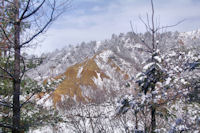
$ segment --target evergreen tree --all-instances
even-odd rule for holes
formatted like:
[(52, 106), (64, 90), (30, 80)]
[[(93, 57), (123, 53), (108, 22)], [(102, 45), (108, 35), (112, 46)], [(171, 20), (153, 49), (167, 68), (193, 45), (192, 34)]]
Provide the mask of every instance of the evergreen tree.
[[(2, 114), (0, 126), (6, 132), (10, 130), (14, 133), (18, 133), (26, 130), (37, 122), (30, 122), (32, 113), (26, 112), (27, 111), (33, 111), (30, 105), (39, 106), (31, 102), (31, 98), (35, 95), (43, 90), (42, 87), (35, 82), (26, 77), (26, 72), (29, 70), (27, 66), (28, 64), (30, 67), (30, 64), (26, 57), (23, 56), (22, 53), (23, 48), (30, 46), (32, 41), (47, 29), (52, 22), (66, 10), (64, 9), (68, 6), (69, 2), (68, 0), (64, 1), (57, 1), (53, 0), (49, 1), (45, 0), (40, 1), (34, 0), (19, 0), (5, 1), (3, 0), (1, 4), (1, 8), (4, 12), (1, 12), (0, 21), (1, 19), (0, 25), (1, 41), (3, 44), (3, 46), (9, 48), (7, 52), (8, 53), (3, 59), (1, 56), (1, 64), (0, 68), (1, 78), (1, 106)], [(34, 112), (39, 114), (43, 110), (41, 106), (39, 112)], [(43, 119), (42, 116), (34, 115), (40, 117), (38, 118)], [(26, 125), (23, 121), (27, 122), (30, 121)], [(31, 35), (29, 31), (35, 31), (35, 33), (31, 32)], [(45, 9), (46, 14), (43, 13)], [(45, 119), (48, 115), (46, 114)], [(23, 117), (26, 115), (27, 117)], [(39, 125), (39, 123), (35, 125)]]

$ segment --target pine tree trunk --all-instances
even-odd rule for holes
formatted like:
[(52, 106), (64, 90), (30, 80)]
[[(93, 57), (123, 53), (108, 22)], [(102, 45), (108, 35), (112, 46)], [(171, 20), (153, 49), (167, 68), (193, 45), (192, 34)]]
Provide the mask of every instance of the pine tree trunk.
[(21, 82), (20, 77), (20, 44), (20, 30), (19, 13), (19, 1), (17, 0), (14, 1), (15, 5), (15, 15), (14, 32), (14, 73), (13, 78), (14, 76), (13, 83), (13, 120), (13, 128), (12, 133), (20, 133), (20, 86)]

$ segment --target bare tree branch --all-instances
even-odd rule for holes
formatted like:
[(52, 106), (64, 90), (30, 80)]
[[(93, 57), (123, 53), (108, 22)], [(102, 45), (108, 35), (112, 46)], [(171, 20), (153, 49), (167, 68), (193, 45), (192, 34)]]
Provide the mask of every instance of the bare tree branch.
[(23, 19), (25, 14), (28, 10), (30, 3), (31, 0), (28, 0), (26, 6), (26, 7), (21, 16), (20, 19), (21, 21)]
[[(147, 31), (151, 30), (149, 26), (145, 23), (141, 16), (139, 16), (140, 21), (144, 24)], [(148, 21), (148, 23), (149, 23), (149, 22)]]
[(184, 20), (179, 21), (175, 24), (161, 27), (159, 29), (159, 27), (155, 30), (156, 32), (160, 30), (169, 28), (174, 27), (184, 22), (186, 19), (182, 19)]
[(35, 91), (26, 101), (21, 104), (20, 109), (22, 107), (29, 102), (29, 101), (36, 93)]
[(137, 37), (142, 43), (142, 44), (148, 48), (150, 50), (144, 50), (147, 51), (152, 51), (152, 49), (148, 46), (149, 45), (145, 43), (145, 41), (140, 38), (134, 31), (131, 20), (130, 23), (131, 28), (132, 32), (132, 35)]
[(148, 12), (146, 15), (147, 23), (148, 27), (150, 27), (149, 18)]
[[(20, 21), (21, 20), (28, 18), (37, 12), (42, 6), (45, 2), (47, 0), (43, 0), (41, 4), (34, 10), (32, 12), (25, 16), (22, 14), (23, 16), (20, 17)], [(24, 14), (27, 12), (25, 9)], [(29, 4), (28, 2), (27, 6)]]
[(53, 17), (55, 9), (56, 8), (52, 8), (52, 10), (51, 15), (49, 20), (43, 27), (40, 31), (35, 34), (28, 40), (20, 45), (20, 47), (22, 47), (27, 44), (29, 43), (34, 39), (46, 29), (54, 19)]
[(155, 29), (154, 16), (154, 5), (153, 0), (151, 0), (152, 14), (152, 19), (151, 17), (152, 21), (152, 25), (151, 29), (152, 33), (152, 42), (153, 52), (155, 49), (155, 31), (156, 33)]

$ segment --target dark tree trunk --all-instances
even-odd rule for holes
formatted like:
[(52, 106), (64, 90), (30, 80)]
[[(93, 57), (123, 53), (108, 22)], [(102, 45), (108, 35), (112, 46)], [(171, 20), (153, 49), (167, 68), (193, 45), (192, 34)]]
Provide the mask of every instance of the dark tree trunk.
[(156, 125), (156, 109), (153, 105), (151, 108), (151, 133), (155, 133)]
[(135, 125), (135, 129), (138, 129), (138, 119), (136, 111), (135, 113), (135, 120), (136, 118)]
[[(156, 106), (152, 103), (152, 105), (151, 105), (151, 133), (155, 133), (155, 129), (156, 129)], [(155, 85), (156, 83), (154, 83), (154, 85), (152, 86), (152, 92), (155, 90)], [(155, 99), (155, 95), (154, 94), (152, 94), (152, 100), (154, 100)], [(154, 77), (156, 77), (155, 73), (154, 73)], [(153, 101), (152, 101), (153, 102)]]
[(19, 13), (19, 0), (15, 0), (15, 15), (14, 32), (14, 73), (13, 78), (14, 76), (13, 83), (13, 128), (12, 133), (20, 133), (20, 86), (21, 82), (20, 77), (20, 44), (20, 30)]

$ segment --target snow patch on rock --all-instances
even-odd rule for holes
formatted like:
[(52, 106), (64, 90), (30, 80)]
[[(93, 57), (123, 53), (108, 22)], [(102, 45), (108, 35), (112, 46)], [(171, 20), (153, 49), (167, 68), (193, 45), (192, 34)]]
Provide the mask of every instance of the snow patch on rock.
[(83, 72), (83, 67), (80, 67), (77, 74), (77, 78), (80, 78), (81, 76), (82, 70)]
[(95, 76), (93, 79), (94, 83), (99, 87), (102, 89), (103, 88), (103, 84), (104, 84), (102, 79), (101, 78), (100, 73), (97, 73), (97, 79)]

